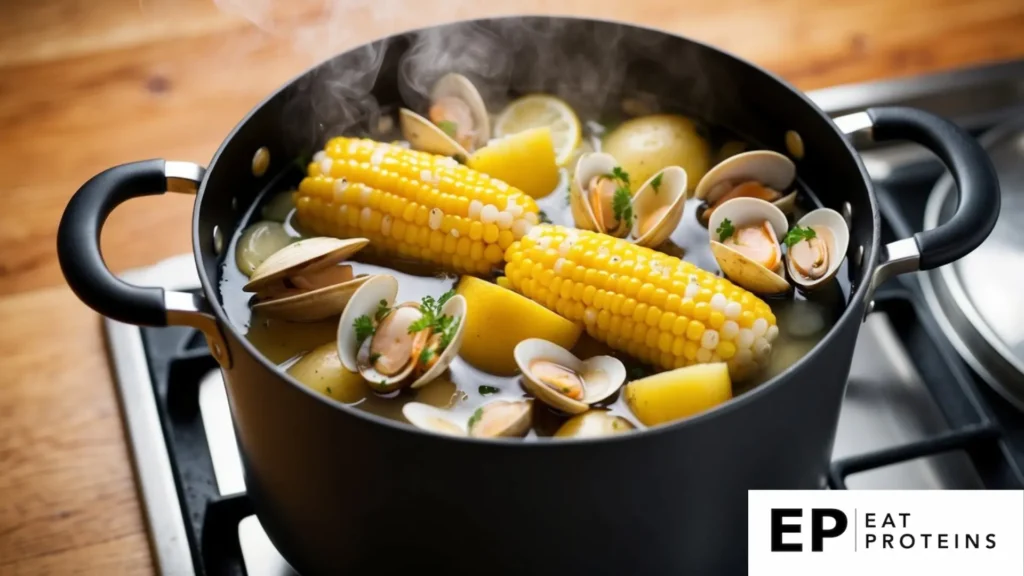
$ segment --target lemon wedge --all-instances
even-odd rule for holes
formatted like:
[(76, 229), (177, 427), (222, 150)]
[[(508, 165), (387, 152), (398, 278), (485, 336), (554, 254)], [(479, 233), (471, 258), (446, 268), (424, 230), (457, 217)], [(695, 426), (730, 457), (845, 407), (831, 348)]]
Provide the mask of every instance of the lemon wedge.
[(494, 128), (495, 136), (500, 137), (524, 131), (532, 128), (545, 127), (550, 129), (556, 155), (556, 161), (559, 166), (565, 165), (570, 159), (574, 151), (581, 141), (581, 123), (573, 110), (566, 102), (556, 97), (542, 94), (526, 95), (512, 102), (497, 116)]
[(473, 153), (468, 160), (468, 167), (503, 181), (534, 198), (540, 198), (549, 194), (558, 186), (560, 178), (552, 135), (549, 127), (544, 126), (521, 131), (493, 140), (486, 146)]

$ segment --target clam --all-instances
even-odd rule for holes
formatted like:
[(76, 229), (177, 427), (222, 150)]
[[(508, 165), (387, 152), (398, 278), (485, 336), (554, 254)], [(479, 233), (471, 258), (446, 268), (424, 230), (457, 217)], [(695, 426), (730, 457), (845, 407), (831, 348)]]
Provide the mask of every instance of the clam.
[(667, 240), (681, 220), (686, 197), (687, 177), (685, 170), (677, 166), (667, 167), (657, 172), (638, 189), (634, 196), (629, 193), (628, 176), (623, 173), (612, 156), (605, 153), (590, 153), (582, 155), (576, 165), (570, 187), (570, 206), (577, 228), (605, 233), (620, 238), (626, 238), (639, 245), (651, 247), (659, 245)]
[(790, 287), (784, 275), (783, 257), (779, 238), (786, 234), (788, 222), (786, 216), (778, 207), (764, 200), (753, 198), (735, 198), (722, 204), (711, 216), (708, 227), (712, 252), (725, 276), (738, 285), (758, 294), (780, 294), (788, 291)]
[(801, 218), (788, 236), (787, 245), (787, 270), (792, 281), (805, 291), (811, 291), (833, 278), (845, 258), (849, 242), (849, 229), (843, 216), (832, 209), (822, 208), (811, 211)]
[(794, 163), (784, 155), (772, 151), (756, 150), (733, 155), (725, 159), (709, 170), (697, 185), (694, 192), (695, 197), (704, 201), (706, 206), (700, 213), (700, 220), (707, 225), (710, 218), (717, 208), (731, 199), (745, 197), (757, 198), (773, 203), (785, 214), (791, 213), (795, 206), (797, 192), (785, 193), (795, 179), (796, 169)]
[(523, 376), (524, 384), (528, 391), (546, 404), (567, 413), (578, 414), (586, 412), (590, 406), (608, 398), (622, 386), (626, 378), (626, 371), (622, 362), (612, 356), (595, 356), (583, 361), (567, 350), (547, 340), (533, 338), (524, 340), (517, 345), (514, 351), (515, 360)]
[(532, 400), (497, 400), (480, 407), (464, 422), (457, 419), (451, 412), (422, 403), (410, 402), (403, 406), (403, 414), (408, 421), (419, 428), (447, 435), (488, 438), (501, 437), (521, 437), (529, 431), (532, 417)]
[[(466, 300), (459, 294), (435, 303), (432, 298), (419, 302), (394, 303), (398, 293), (398, 281), (391, 275), (376, 275), (361, 286), (352, 297), (339, 322), (337, 340), (339, 355), (344, 366), (351, 371), (357, 371), (372, 388), (380, 392), (390, 392), (409, 386), (415, 389), (424, 386), (443, 374), (456, 355), (461, 344), (465, 325)], [(429, 315), (433, 322), (424, 323), (423, 318)]]
[(328, 237), (313, 237), (292, 243), (273, 253), (255, 268), (243, 290), (247, 292), (255, 292), (255, 303), (252, 307), (254, 312), (261, 312), (268, 317), (298, 322), (310, 322), (326, 319), (341, 313), (357, 289), (369, 279), (369, 275), (355, 275), (350, 265), (338, 265), (368, 244), (369, 240), (361, 238), (343, 239)]
[(448, 156), (461, 156), (466, 159), (471, 152), (487, 143), (490, 137), (489, 117), (483, 100), (478, 91), (466, 77), (456, 73), (449, 73), (438, 80), (431, 91), (429, 109), (426, 117), (406, 108), (400, 109), (400, 123), (403, 135), (413, 149)]

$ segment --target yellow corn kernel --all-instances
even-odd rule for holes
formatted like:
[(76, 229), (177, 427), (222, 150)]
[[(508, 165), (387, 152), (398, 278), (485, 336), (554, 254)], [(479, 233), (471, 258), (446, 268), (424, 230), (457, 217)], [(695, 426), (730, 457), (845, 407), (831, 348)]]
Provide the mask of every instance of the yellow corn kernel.
[[(753, 295), (692, 264), (607, 235), (543, 224), (534, 227), (528, 236), (513, 242), (504, 252), (506, 278), (511, 288), (575, 321), (582, 321), (589, 335), (613, 348), (665, 369), (698, 363), (727, 360), (734, 375), (749, 375), (772, 346), (770, 340), (779, 330), (770, 330), (776, 320), (768, 305)], [(570, 239), (572, 246), (564, 247), (563, 242)]]
[[(450, 158), (360, 138), (337, 137), (331, 139), (307, 167), (307, 173), (294, 196), (299, 225), (315, 234), (342, 238), (365, 237), (372, 241), (365, 251), (380, 256), (398, 255), (423, 259), (453, 272), (486, 274), (500, 266), (504, 251), (524, 236), (538, 219), (538, 206), (519, 189), (462, 165)], [(484, 225), (481, 215), (486, 205), (489, 217), (498, 214), (499, 218)], [(508, 226), (507, 222), (523, 220), (518, 226)], [(504, 211), (515, 205), (516, 214)], [(474, 249), (473, 241), (480, 241), (479, 248)], [(500, 229), (499, 222), (505, 222), (506, 229)]]

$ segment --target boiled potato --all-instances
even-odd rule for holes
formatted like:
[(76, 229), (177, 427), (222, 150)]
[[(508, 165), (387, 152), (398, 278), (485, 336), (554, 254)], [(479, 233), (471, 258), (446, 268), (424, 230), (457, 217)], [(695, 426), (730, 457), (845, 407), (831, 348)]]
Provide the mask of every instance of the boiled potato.
[(686, 117), (676, 115), (658, 114), (632, 119), (620, 125), (607, 136), (602, 145), (603, 151), (613, 156), (628, 174), (633, 194), (654, 174), (666, 167), (674, 165), (682, 167), (687, 172), (688, 188), (691, 192), (709, 168), (710, 153), (708, 144), (696, 131), (694, 122)]
[(615, 416), (604, 410), (591, 410), (575, 416), (565, 422), (553, 436), (560, 437), (591, 438), (608, 436), (634, 430), (634, 425), (621, 416)]
[[(556, 162), (556, 155), (551, 133), (549, 127), (539, 127), (508, 135), (494, 141), (473, 153), (467, 164), (471, 168), (503, 181), (534, 198), (541, 198), (548, 195), (558, 186), (560, 178), (559, 168)], [(522, 169), (526, 165), (530, 169)]]
[(624, 394), (628, 405), (639, 420), (648, 427), (688, 417), (703, 412), (732, 398), (731, 382), (726, 362), (706, 364), (698, 364), (661, 373), (630, 382), (625, 387)]
[(344, 403), (351, 403), (365, 398), (369, 391), (361, 376), (357, 373), (349, 371), (342, 366), (338, 353), (336, 343), (332, 341), (315, 348), (290, 367), (287, 372), (305, 385), (319, 392)]
[(518, 343), (527, 338), (541, 338), (552, 342), (566, 349), (572, 349), (580, 337), (582, 325), (570, 321), (550, 310), (515, 292), (484, 280), (469, 276), (462, 276), (456, 292), (463, 296), (467, 303), (465, 332), (459, 354), (468, 363), (480, 370), (497, 375), (513, 375), (518, 370), (513, 357), (513, 350)]

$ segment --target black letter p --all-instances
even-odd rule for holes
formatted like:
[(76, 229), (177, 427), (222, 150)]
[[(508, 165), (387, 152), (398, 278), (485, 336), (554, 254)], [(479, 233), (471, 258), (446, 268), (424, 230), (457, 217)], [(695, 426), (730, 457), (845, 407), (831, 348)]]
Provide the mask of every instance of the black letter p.
[[(824, 538), (832, 538), (837, 537), (844, 533), (848, 524), (847, 516), (841, 510), (833, 509), (812, 509), (812, 551), (820, 553), (823, 549), (823, 542)], [(833, 518), (835, 525), (832, 529), (825, 530), (823, 526), (825, 517)]]

